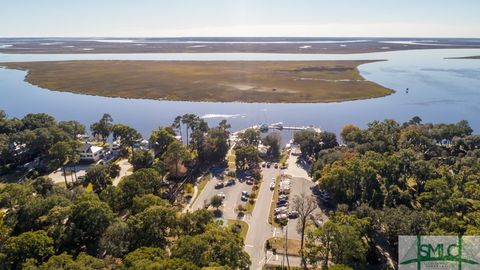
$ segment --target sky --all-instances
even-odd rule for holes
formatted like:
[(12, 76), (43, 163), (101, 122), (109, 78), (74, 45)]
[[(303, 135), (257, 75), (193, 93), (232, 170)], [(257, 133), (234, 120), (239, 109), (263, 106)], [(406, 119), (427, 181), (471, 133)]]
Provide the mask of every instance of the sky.
[(174, 37), (227, 36), (285, 36), (338, 37), (473, 37), (480, 38), (480, 0), (475, 0), (1, 0), (0, 5), (0, 37)]

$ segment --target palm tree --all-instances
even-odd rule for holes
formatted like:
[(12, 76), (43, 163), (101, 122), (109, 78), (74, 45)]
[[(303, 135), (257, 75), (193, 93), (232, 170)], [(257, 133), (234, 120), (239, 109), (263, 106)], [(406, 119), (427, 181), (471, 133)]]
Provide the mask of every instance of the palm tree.
[(172, 124), (172, 128), (176, 129), (179, 133), (179, 134), (183, 139), (182, 134), (182, 130), (181, 126), (182, 122), (182, 115), (181, 117), (180, 115), (175, 118), (173, 123)]
[(189, 129), (193, 129), (195, 127), (195, 123), (198, 117), (199, 116), (197, 116), (193, 114), (186, 114), (182, 116), (182, 123), (186, 125), (186, 141), (187, 147), (189, 144)]

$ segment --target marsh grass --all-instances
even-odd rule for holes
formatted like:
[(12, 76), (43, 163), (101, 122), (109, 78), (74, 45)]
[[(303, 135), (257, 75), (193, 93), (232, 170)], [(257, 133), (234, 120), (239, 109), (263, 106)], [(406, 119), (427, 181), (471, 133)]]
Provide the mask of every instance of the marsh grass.
[(371, 98), (390, 95), (393, 91), (375, 83), (365, 80), (359, 73), (357, 67), (370, 61), (58, 61), (51, 62), (7, 63), (1, 64), (9, 68), (29, 71), (26, 80), (32, 84), (52, 90), (113, 97), (194, 101), (285, 103), (309, 103), (341, 101)]

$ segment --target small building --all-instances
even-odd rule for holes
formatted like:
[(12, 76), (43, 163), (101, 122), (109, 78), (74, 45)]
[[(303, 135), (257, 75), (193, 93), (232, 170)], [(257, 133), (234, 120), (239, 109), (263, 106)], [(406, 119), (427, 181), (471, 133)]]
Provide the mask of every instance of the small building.
[(80, 148), (80, 160), (86, 162), (97, 162), (102, 158), (103, 158), (104, 153), (104, 149), (105, 148), (94, 145), (86, 143)]

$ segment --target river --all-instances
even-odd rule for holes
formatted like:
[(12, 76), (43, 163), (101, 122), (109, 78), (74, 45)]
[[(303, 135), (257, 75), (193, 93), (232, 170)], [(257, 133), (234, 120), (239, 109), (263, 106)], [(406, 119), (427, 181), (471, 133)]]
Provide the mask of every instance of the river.
[(372, 120), (394, 119), (400, 122), (406, 121), (415, 116), (419, 116), (426, 122), (455, 122), (463, 119), (468, 120), (476, 132), (480, 132), (480, 60), (445, 58), (480, 55), (480, 49), (437, 49), (371, 53), (363, 54), (265, 54), (243, 53), (226, 54), (222, 53), (190, 54), (0, 54), (0, 62), (41, 61), (84, 60), (170, 60), (187, 61), (267, 60), (276, 61), (309, 60), (388, 60), (361, 65), (358, 70), (367, 79), (397, 91), (390, 96), (365, 100), (332, 103), (300, 104), (231, 103), (162, 101), (154, 100), (111, 98), (51, 91), (34, 86), (24, 81), (27, 72), (0, 68), (0, 106), (10, 117), (21, 117), (28, 113), (47, 113), (59, 120), (78, 120), (88, 126), (99, 119), (103, 113), (110, 113), (115, 122), (129, 125), (137, 129), (146, 136), (159, 126), (169, 125), (177, 115), (192, 113), (202, 116), (212, 125), (226, 118), (232, 125), (232, 129), (236, 130), (260, 123), (282, 122), (286, 125), (295, 126), (315, 125), (325, 130), (338, 133), (343, 125), (353, 123), (363, 127)]

